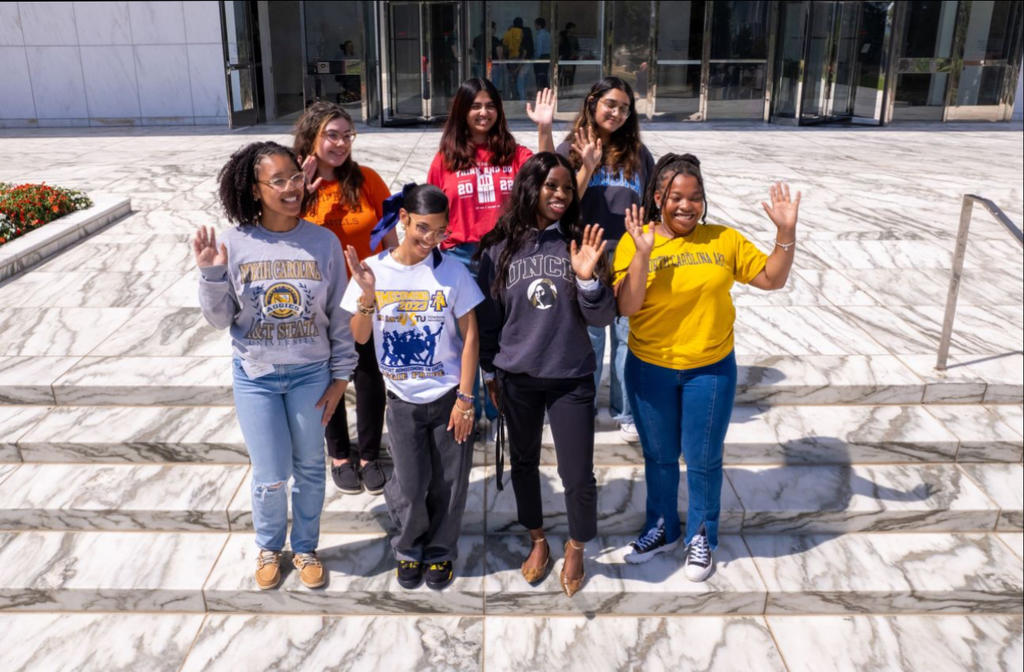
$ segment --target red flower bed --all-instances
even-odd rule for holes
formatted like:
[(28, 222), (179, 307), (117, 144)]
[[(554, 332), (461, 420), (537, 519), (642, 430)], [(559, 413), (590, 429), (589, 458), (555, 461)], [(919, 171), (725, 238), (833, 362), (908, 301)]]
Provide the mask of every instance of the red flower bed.
[(92, 201), (81, 191), (39, 184), (30, 184), (14, 185), (0, 183), (0, 245), (27, 232), (72, 212), (92, 206)]

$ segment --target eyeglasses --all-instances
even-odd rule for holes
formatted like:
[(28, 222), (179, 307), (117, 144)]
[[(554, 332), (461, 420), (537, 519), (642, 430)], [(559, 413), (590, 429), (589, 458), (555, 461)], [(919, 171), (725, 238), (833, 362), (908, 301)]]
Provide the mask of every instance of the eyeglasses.
[(267, 185), (278, 191), (284, 191), (290, 187), (304, 187), (305, 177), (301, 171), (288, 178), (284, 178), (280, 177), (265, 181), (258, 180), (259, 183)]
[(350, 131), (343, 133), (335, 131), (327, 131), (322, 136), (333, 144), (345, 143), (343, 144), (349, 144), (353, 143), (357, 135), (356, 131)]
[(630, 116), (630, 104), (620, 104), (608, 99), (601, 99), (599, 102), (607, 112), (612, 113), (618, 112), (620, 114), (624, 117)]
[(447, 228), (439, 230), (431, 229), (425, 225), (421, 224), (416, 224), (416, 232), (426, 240), (436, 243), (440, 243), (446, 240), (450, 235)]

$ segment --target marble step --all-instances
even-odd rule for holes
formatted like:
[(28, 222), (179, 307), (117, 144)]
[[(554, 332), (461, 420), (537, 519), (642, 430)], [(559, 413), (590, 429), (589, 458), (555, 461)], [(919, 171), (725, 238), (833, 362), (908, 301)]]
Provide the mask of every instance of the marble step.
[[(1018, 656), (1024, 641), (1021, 615), (985, 614), (960, 615), (668, 616), (449, 616), (427, 615), (329, 616), (262, 614), (102, 614), (45, 612), (0, 614), (0, 645), (9, 671), (143, 669), (158, 672), (270, 671), (280, 669), (284, 660), (293, 669), (321, 670), (365, 664), (395, 672), (435, 669), (501, 671), (522, 670), (631, 670), (642, 664), (644, 670), (756, 670), (786, 672), (855, 671), (887, 669), (898, 659), (904, 669), (956, 672), (967, 669), (1015, 671), (1024, 668)], [(104, 641), (105, 660), (83, 641)]]
[[(681, 548), (638, 566), (623, 562), (628, 537), (603, 535), (588, 544), (587, 581), (578, 595), (568, 599), (559, 589), (560, 560), (536, 587), (525, 583), (518, 569), (529, 542), (521, 536), (462, 536), (453, 584), (442, 591), (401, 589), (395, 580), (393, 555), (383, 535), (321, 535), (320, 555), (330, 575), (326, 588), (311, 591), (300, 584), (296, 571), (287, 571), (278, 590), (259, 591), (252, 578), (256, 549), (251, 533), (51, 532), (0, 533), (0, 611), (142, 612), (339, 615), (407, 614), (510, 615), (558, 616), (601, 615), (657, 616), (673, 614), (713, 615), (895, 613), (1021, 614), (1024, 595), (1019, 534), (905, 533), (826, 535), (722, 535), (716, 555), (716, 569), (706, 583), (692, 583), (683, 576)], [(564, 539), (554, 533), (548, 536), (556, 559)]]
[[(1024, 412), (1019, 404), (779, 406), (737, 405), (726, 437), (725, 456), (726, 464), (829, 464), (931, 462), (1020, 462), (1024, 453)], [(232, 406), (191, 407), (187, 406), (0, 406), (0, 462), (145, 462), (248, 463), (248, 457)], [(595, 424), (595, 464), (640, 464), (643, 459), (641, 445), (626, 443), (604, 409)], [(557, 461), (549, 426), (544, 429), (542, 463), (553, 464)], [(493, 445), (480, 442), (475, 459), (478, 465), (493, 463)]]
[[(179, 309), (132, 317), (131, 309), (106, 309), (120, 313), (110, 315), (107, 322), (121, 324), (132, 319), (133, 328), (104, 341), (106, 331), (66, 347), (18, 347), (0, 357), (5, 373), (0, 376), (0, 399), (8, 403), (127, 405), (227, 405), (231, 403), (230, 360), (223, 337), (204, 325), (197, 311), (183, 317)], [(1021, 371), (1022, 356), (1015, 353), (1000, 357), (954, 354), (947, 372), (934, 371), (935, 354), (856, 354), (800, 354), (760, 355), (738, 353), (738, 403), (807, 404), (1020, 403), (1024, 398), (1024, 375)], [(74, 309), (50, 309), (47, 320), (56, 324), (76, 320)]]
[[(1018, 464), (916, 464), (900, 465), (729, 467), (725, 470), (720, 527), (723, 533), (753, 532), (816, 533), (867, 531), (961, 531), (1020, 530), (1024, 521), (1024, 467)], [(239, 465), (203, 465), (23, 464), (0, 466), (0, 530), (38, 530), (248, 531), (252, 529), (251, 476), (247, 467)], [(636, 534), (644, 525), (646, 492), (643, 467), (605, 466), (595, 468), (598, 485), (598, 529), (605, 534)], [(468, 534), (519, 534), (516, 507), (508, 470), (504, 475), (505, 491), (496, 490), (493, 467), (473, 468), (462, 529)], [(320, 529), (334, 533), (380, 533), (391, 528), (384, 496), (341, 494), (329, 479)], [(546, 528), (556, 534), (569, 531), (563, 489), (555, 466), (542, 466), (541, 483)], [(680, 481), (679, 509), (686, 511), (688, 487), (684, 471)]]

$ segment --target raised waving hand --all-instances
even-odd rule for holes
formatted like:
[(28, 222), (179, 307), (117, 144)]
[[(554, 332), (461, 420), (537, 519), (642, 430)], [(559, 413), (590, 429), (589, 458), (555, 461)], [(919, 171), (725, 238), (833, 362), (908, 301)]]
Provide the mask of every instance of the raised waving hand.
[(321, 177), (316, 177), (318, 166), (316, 156), (311, 154), (304, 159), (301, 166), (305, 177), (306, 190), (311, 193), (319, 189), (323, 180)]
[(801, 192), (797, 192), (795, 199), (791, 198), (788, 183), (777, 182), (769, 188), (771, 205), (766, 202), (761, 203), (767, 215), (780, 231), (790, 233), (795, 229), (798, 217), (798, 211), (801, 198)]
[(643, 228), (645, 215), (645, 209), (634, 204), (625, 210), (625, 228), (633, 240), (637, 253), (650, 254), (654, 245), (654, 225), (649, 226), (645, 232)]
[(194, 235), (192, 241), (192, 247), (196, 264), (200, 268), (219, 265), (226, 265), (228, 261), (226, 246), (222, 243), (218, 247), (214, 227), (200, 227)]
[(366, 264), (360, 260), (357, 252), (353, 246), (350, 245), (345, 248), (344, 253), (351, 277), (358, 285), (365, 295), (373, 296), (375, 291), (375, 276), (371, 268)]
[(593, 278), (594, 270), (605, 250), (607, 242), (603, 240), (603, 228), (596, 224), (585, 226), (580, 246), (573, 240), (570, 245), (570, 255), (571, 265), (577, 278), (584, 280), (589, 280)]
[(603, 150), (601, 141), (597, 134), (588, 127), (577, 128), (571, 147), (581, 158), (584, 168), (591, 174), (595, 171), (600, 164), (603, 154)]
[(526, 112), (529, 119), (539, 126), (551, 126), (553, 122), (556, 98), (554, 93), (550, 88), (546, 88), (537, 92), (535, 101), (533, 107), (528, 101), (526, 104)]

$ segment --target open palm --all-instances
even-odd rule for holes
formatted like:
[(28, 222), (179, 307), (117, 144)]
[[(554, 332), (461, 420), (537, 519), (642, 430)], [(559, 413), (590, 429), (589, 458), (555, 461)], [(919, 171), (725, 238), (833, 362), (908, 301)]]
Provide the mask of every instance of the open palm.
[(222, 243), (218, 247), (214, 227), (199, 227), (192, 239), (192, 248), (196, 265), (200, 268), (227, 264), (228, 258), (226, 246)]
[(375, 291), (375, 276), (371, 268), (366, 264), (360, 260), (357, 252), (353, 246), (349, 245), (344, 252), (349, 269), (351, 277), (366, 295), (373, 295)]
[(595, 267), (604, 252), (607, 242), (602, 240), (603, 236), (603, 228), (596, 224), (585, 226), (581, 244), (577, 245), (576, 241), (572, 241), (570, 247), (570, 255), (571, 265), (577, 278), (584, 280), (590, 280), (593, 276)]
[(649, 254), (652, 250), (654, 245), (654, 225), (649, 226), (644, 232), (644, 221), (645, 211), (643, 207), (639, 207), (635, 204), (625, 210), (625, 228), (633, 240), (637, 252)]

